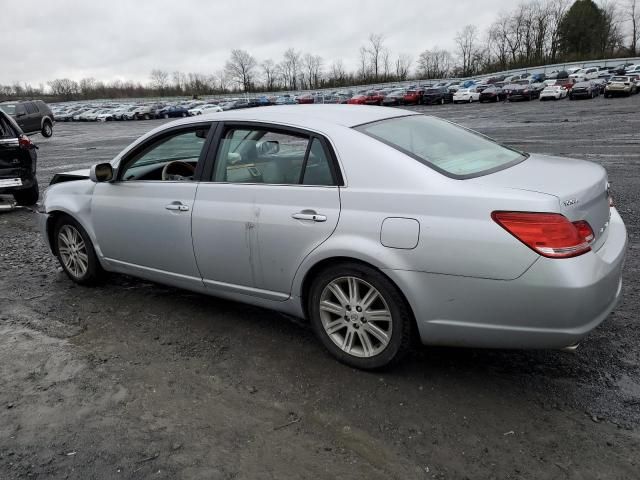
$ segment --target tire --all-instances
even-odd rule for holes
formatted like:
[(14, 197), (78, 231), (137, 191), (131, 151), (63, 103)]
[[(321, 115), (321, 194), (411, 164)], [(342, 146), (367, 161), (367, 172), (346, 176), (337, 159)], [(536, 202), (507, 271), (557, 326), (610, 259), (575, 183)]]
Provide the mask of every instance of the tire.
[(46, 138), (50, 138), (53, 134), (53, 128), (52, 123), (48, 120), (46, 120), (43, 125), (42, 128), (41, 132), (42, 136)]
[(440, 102), (441, 105), (445, 105), (446, 101), (445, 103), (445, 98), (442, 98)]
[(144, 117), (145, 120), (149, 120), (150, 119), (150, 115), (149, 114), (145, 114)]
[(17, 204), (21, 206), (32, 206), (36, 204), (39, 198), (39, 188), (37, 183), (34, 179), (34, 185), (27, 189), (17, 191), (12, 194)]
[(470, 96), (469, 101), (470, 104), (473, 103), (473, 98), (471, 97)]
[(163, 116), (163, 118), (168, 119), (169, 117), (169, 115), (165, 113)]
[(186, 117), (187, 115), (184, 111), (182, 114), (182, 117)]
[[(371, 267), (354, 262), (332, 266), (322, 271), (313, 279), (307, 301), (307, 309), (313, 329), (320, 340), (330, 353), (341, 362), (353, 367), (368, 370), (381, 368), (399, 362), (410, 350), (414, 323), (412, 313), (400, 291), (386, 276)], [(371, 289), (378, 293), (370, 304), (371, 311), (377, 310), (379, 321), (367, 317), (367, 313), (357, 309), (362, 301), (371, 293)], [(357, 306), (348, 305), (344, 307), (335, 292), (336, 284), (343, 293), (342, 299), (349, 303), (350, 284), (358, 283), (358, 300), (352, 300)], [(346, 344), (350, 340), (349, 352), (342, 348), (338, 343)], [(322, 301), (333, 308), (320, 310)], [(333, 333), (327, 333), (326, 326), (334, 324)]]
[[(61, 216), (54, 227), (53, 248), (62, 268), (70, 279), (76, 283), (83, 285), (90, 285), (94, 284), (103, 276), (104, 272), (95, 253), (91, 240), (86, 232), (79, 223), (69, 216)], [(76, 243), (75, 246), (82, 245), (82, 247), (75, 251), (75, 263), (71, 260), (65, 261), (65, 253), (61, 253), (61, 249), (68, 251), (71, 247), (71, 243), (66, 243), (63, 237), (74, 241), (80, 238), (82, 243)], [(84, 269), (79, 267), (85, 265)], [(73, 269), (78, 267), (78, 271)], [(80, 256), (84, 253), (84, 257)]]

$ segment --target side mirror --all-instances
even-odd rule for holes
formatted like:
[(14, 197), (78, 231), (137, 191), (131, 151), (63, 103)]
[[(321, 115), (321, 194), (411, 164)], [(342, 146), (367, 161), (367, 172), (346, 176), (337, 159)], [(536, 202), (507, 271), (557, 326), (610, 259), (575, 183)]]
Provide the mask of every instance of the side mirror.
[(93, 165), (90, 170), (90, 174), (89, 176), (92, 181), (96, 183), (105, 182), (110, 182), (113, 178), (113, 166), (109, 163), (100, 163), (102, 164)]
[(279, 142), (277, 141), (266, 141), (260, 144), (260, 150), (261, 154), (266, 155), (275, 154), (279, 152), (280, 151)]

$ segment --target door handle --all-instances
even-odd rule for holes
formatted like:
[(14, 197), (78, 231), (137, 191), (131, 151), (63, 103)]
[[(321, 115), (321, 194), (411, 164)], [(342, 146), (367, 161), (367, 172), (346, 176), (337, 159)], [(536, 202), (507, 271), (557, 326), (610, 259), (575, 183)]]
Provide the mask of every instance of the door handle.
[(165, 206), (166, 211), (167, 210), (174, 211), (189, 211), (189, 206), (179, 203), (172, 203)]
[(324, 215), (318, 214), (312, 210), (304, 210), (297, 213), (292, 214), (292, 218), (299, 220), (302, 220), (318, 222), (325, 222), (328, 218)]

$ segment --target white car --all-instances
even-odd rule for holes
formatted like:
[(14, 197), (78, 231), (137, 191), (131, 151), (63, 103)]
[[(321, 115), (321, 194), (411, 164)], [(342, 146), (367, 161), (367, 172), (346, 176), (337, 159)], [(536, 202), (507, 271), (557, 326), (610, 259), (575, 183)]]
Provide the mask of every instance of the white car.
[(110, 121), (114, 120), (114, 111), (111, 109), (107, 109), (105, 110), (101, 110), (96, 117), (96, 121), (103, 122)]
[(558, 100), (566, 97), (568, 92), (566, 88), (562, 86), (558, 85), (552, 85), (544, 88), (540, 94), (540, 101), (550, 100), (548, 99)]
[(575, 79), (576, 81), (580, 81), (591, 80), (597, 78), (599, 74), (599, 71), (597, 67), (591, 67), (585, 68), (580, 69), (575, 72), (570, 74), (568, 78)]
[(640, 64), (635, 64), (637, 65), (632, 65), (626, 68), (625, 73), (628, 74), (640, 74)]
[(190, 116), (200, 115), (204, 113), (222, 112), (224, 110), (218, 105), (206, 104), (187, 110)]
[(453, 103), (458, 103), (462, 102), (471, 103), (474, 101), (479, 101), (480, 97), (480, 93), (473, 87), (469, 88), (462, 88), (456, 91), (453, 96)]

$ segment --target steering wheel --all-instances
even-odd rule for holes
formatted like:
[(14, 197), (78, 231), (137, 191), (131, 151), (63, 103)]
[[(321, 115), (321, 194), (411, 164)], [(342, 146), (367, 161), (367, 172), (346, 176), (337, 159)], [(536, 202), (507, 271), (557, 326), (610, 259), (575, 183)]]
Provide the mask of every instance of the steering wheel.
[(179, 161), (171, 161), (164, 166), (162, 172), (161, 177), (162, 181), (179, 181), (192, 178), (195, 173), (195, 167), (187, 162)]

